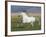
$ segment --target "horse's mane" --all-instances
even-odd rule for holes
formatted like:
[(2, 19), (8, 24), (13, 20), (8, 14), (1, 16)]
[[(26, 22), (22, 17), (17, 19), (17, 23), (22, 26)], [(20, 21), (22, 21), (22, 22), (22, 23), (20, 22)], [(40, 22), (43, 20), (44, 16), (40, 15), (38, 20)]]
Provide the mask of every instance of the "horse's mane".
[(21, 12), (22, 16), (26, 16), (27, 18), (27, 14), (23, 12), (22, 13)]

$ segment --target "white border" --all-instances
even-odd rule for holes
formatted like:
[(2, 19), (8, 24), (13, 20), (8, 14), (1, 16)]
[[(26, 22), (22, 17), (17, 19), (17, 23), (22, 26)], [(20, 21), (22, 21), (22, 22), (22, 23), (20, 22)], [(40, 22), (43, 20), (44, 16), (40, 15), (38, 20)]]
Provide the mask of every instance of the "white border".
[[(43, 4), (39, 4), (29, 3), (23, 3), (13, 2), (9, 2), (6, 4), (8, 4), (7, 8), (8, 12), (8, 16), (7, 14), (8, 20), (7, 18), (8, 22), (6, 23), (8, 23), (7, 28), (8, 26), (8, 35), (15, 35), (26, 34), (33, 34), (40, 33), (44, 33), (44, 5)], [(33, 31), (17, 31), (11, 32), (11, 5), (15, 5), (26, 6), (36, 6), (41, 7), (41, 30)]]

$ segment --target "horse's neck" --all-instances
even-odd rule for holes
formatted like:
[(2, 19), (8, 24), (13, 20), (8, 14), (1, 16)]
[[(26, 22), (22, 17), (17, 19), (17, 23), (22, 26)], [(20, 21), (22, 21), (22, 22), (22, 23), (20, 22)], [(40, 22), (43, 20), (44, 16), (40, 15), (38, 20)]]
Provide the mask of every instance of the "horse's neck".
[(24, 17), (29, 17), (26, 15), (21, 15)]
[(22, 16), (24, 17), (28, 17), (25, 12), (24, 14), (23, 12)]

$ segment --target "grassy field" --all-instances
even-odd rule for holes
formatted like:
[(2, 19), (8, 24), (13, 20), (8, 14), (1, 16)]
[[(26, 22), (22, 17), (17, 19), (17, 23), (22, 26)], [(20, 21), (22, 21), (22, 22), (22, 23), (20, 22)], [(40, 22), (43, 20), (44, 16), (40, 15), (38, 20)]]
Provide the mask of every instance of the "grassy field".
[(42, 22), (39, 20), (41, 20), (40, 16), (34, 16), (36, 19), (34, 23), (33, 22), (34, 26), (32, 27), (31, 23), (22, 23), (22, 16), (18, 15), (14, 16), (11, 16), (11, 31), (23, 31), (34, 30), (40, 30), (41, 28), (41, 23), (38, 22)]

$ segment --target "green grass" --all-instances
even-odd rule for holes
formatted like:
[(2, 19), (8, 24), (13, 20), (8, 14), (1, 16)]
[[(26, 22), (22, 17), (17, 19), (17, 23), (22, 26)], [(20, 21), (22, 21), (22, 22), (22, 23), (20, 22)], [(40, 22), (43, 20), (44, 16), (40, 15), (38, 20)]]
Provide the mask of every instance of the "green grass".
[[(18, 15), (14, 16), (11, 16), (11, 31), (23, 31), (34, 30), (40, 30), (41, 28), (41, 24), (38, 23), (42, 21), (39, 20), (41, 20), (40, 16), (34, 16), (36, 19), (34, 23), (33, 22), (34, 26), (32, 27), (31, 23), (22, 23), (22, 16)], [(37, 21), (37, 19), (38, 19), (38, 20)]]

